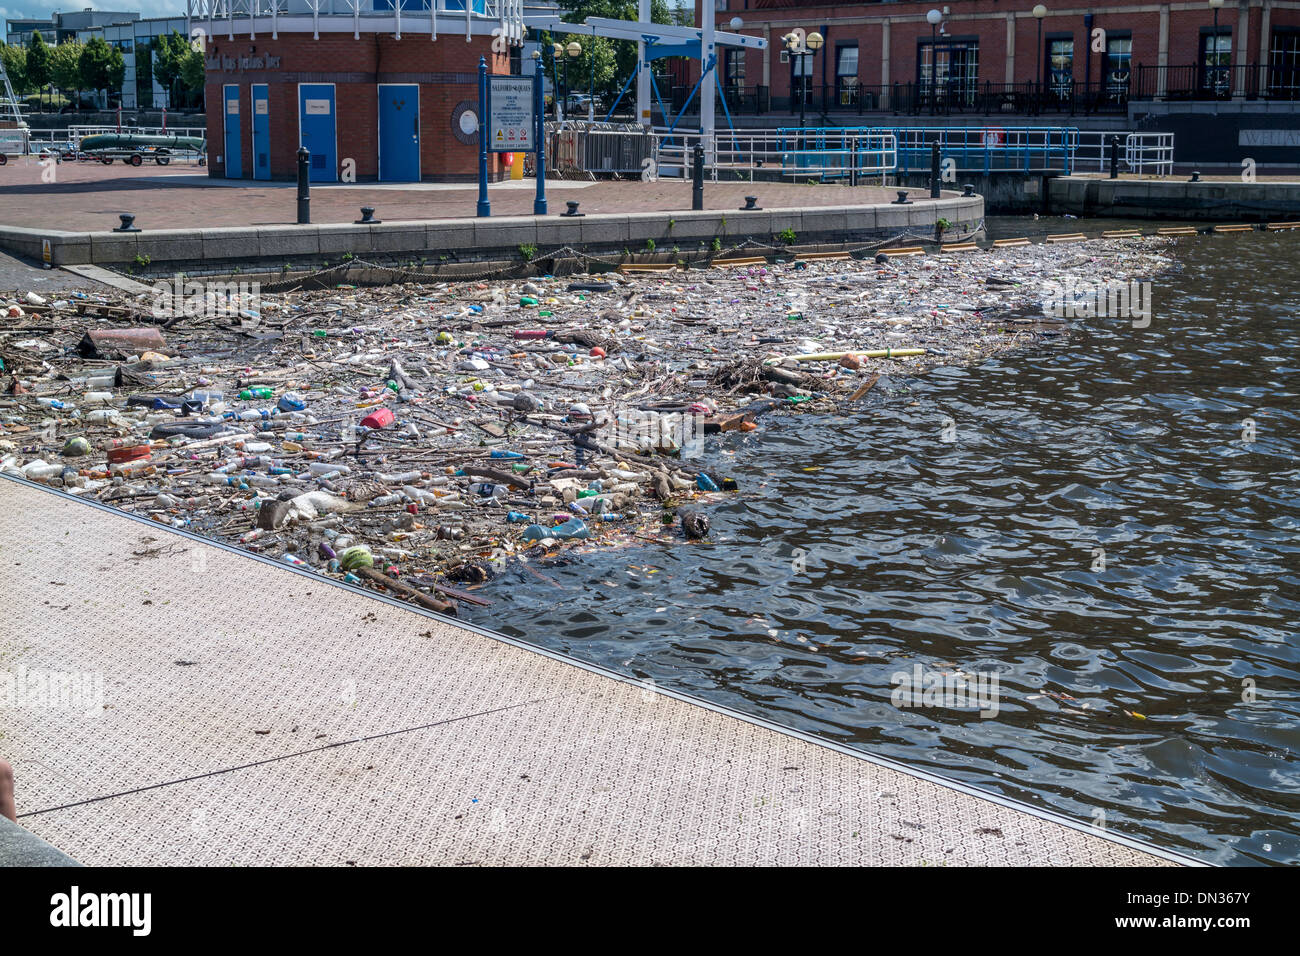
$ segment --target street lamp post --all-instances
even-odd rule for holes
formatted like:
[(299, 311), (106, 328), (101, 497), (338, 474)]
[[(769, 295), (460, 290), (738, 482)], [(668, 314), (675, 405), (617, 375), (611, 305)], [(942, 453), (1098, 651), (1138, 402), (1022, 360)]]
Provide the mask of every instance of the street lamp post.
[(805, 66), (805, 57), (812, 57), (823, 44), (825, 39), (817, 31), (809, 34), (802, 41), (798, 34), (792, 32), (782, 39), (793, 57), (797, 57), (796, 61), (799, 74), (800, 130), (806, 126), (806, 106), (807, 92), (811, 75), (811, 65)]
[(1212, 38), (1214, 71), (1212, 75), (1213, 91), (1214, 96), (1219, 97), (1220, 81), (1220, 58), (1218, 36), (1218, 20), (1219, 10), (1224, 4), (1224, 0), (1209, 0), (1209, 5), (1213, 11), (1214, 22)]
[[(534, 91), (535, 117), (535, 165), (536, 193), (534, 203), (534, 215), (546, 215), (548, 206), (545, 190), (545, 125), (543, 89), (544, 81), (544, 70), (543, 55), (539, 49), (534, 49), (531, 55), (535, 64), (535, 87)], [(523, 163), (523, 154), (516, 154), (515, 162)]]
[(551, 43), (552, 60), (553, 82), (555, 101), (555, 114), (557, 122), (563, 122), (563, 111), (561, 107), (561, 101), (558, 71), (558, 62), (563, 53), (563, 46), (557, 42)]
[(582, 52), (582, 46), (576, 41), (571, 41), (565, 48), (569, 58), (570, 59), (566, 59), (565, 82), (565, 92), (566, 98), (569, 93), (570, 86), (569, 73), (569, 62), (580, 56)]
[(933, 116), (937, 111), (937, 25), (942, 21), (942, 13), (937, 9), (932, 9), (927, 12), (926, 17), (931, 26), (932, 34), (932, 40), (930, 50), (930, 74), (931, 112)]
[(1038, 4), (1032, 8), (1031, 12), (1037, 22), (1036, 68), (1034, 89), (1035, 95), (1036, 108), (1040, 97), (1040, 88), (1042, 73), (1041, 69), (1042, 49), (1042, 22), (1048, 11), (1044, 4)]

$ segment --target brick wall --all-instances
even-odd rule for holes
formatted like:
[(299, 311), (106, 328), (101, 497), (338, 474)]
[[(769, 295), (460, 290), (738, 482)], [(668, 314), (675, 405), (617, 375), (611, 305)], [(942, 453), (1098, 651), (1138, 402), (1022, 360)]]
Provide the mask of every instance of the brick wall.
[[(358, 181), (378, 178), (378, 82), (418, 82), (420, 89), (420, 155), (423, 180), (470, 180), (478, 178), (478, 147), (461, 142), (452, 132), (452, 112), (462, 100), (477, 104), (477, 73), (479, 56), (487, 56), (489, 73), (508, 73), (508, 56), (491, 53), (487, 36), (466, 43), (463, 34), (449, 34), (432, 42), (427, 34), (408, 34), (400, 41), (389, 35), (364, 34), (357, 40), (349, 33), (323, 33), (316, 41), (308, 34), (282, 34), (275, 40), (260, 35), (256, 40), (218, 36), (208, 44), (207, 103), (216, 105), (208, 110), (210, 176), (225, 177), (224, 155), (222, 86), (239, 84), (243, 177), (252, 176), (252, 84), (268, 85), (270, 117), (270, 166), (273, 179), (295, 178), (298, 145), (298, 86), (299, 82), (335, 83), (337, 150), (341, 168), (347, 158), (354, 160)], [(499, 178), (505, 171), (495, 154), (489, 154), (489, 175)], [(223, 68), (230, 58), (240, 61), (238, 70)], [(270, 69), (264, 60), (279, 56), (279, 66)], [(264, 58), (262, 64), (244, 63), (244, 58)]]
[[(715, 13), (718, 29), (730, 30), (729, 21), (738, 15), (744, 22), (739, 32), (762, 37), (766, 27), (769, 50), (746, 52), (745, 85), (762, 84), (764, 57), (769, 60), (771, 97), (787, 98), (791, 91), (791, 65), (779, 61), (783, 35), (795, 28), (823, 33), (827, 44), (815, 56), (811, 79), (816, 89), (824, 77), (833, 88), (835, 80), (834, 49), (845, 41), (858, 41), (858, 76), (863, 87), (878, 87), (882, 82), (882, 22), (890, 20), (889, 83), (917, 82), (918, 39), (929, 39), (932, 31), (924, 15), (931, 9), (950, 9), (943, 22), (947, 36), (978, 38), (978, 83), (1006, 83), (1007, 14), (1015, 14), (1015, 47), (1011, 81), (1024, 84), (1044, 77), (1048, 36), (1068, 34), (1074, 38), (1074, 78), (1077, 83), (1101, 81), (1101, 54), (1087, 55), (1089, 37), (1083, 15), (1093, 14), (1093, 28), (1129, 32), (1132, 37), (1132, 67), (1158, 65), (1160, 14), (1154, 4), (1140, 0), (1092, 4), (1072, 4), (1067, 12), (1050, 12), (1064, 4), (1046, 1), (1049, 13), (1042, 21), (1043, 51), (1039, 59), (1038, 23), (1029, 13), (1038, 0), (967, 0), (960, 2), (847, 3), (833, 6), (780, 0), (729, 0), (729, 9)], [(1168, 64), (1188, 67), (1198, 62), (1201, 27), (1212, 27), (1214, 16), (1207, 3), (1189, 1), (1169, 4)], [(1238, 5), (1229, 1), (1219, 12), (1219, 28), (1233, 30), (1234, 63), (1253, 64), (1259, 62), (1262, 16), (1259, 0), (1249, 0), (1247, 35), (1238, 37)], [(1270, 28), (1300, 26), (1300, 10), (1273, 7)], [(693, 84), (700, 74), (698, 61), (689, 62), (689, 82)], [(697, 18), (702, 8), (712, 12), (712, 2), (696, 2)]]

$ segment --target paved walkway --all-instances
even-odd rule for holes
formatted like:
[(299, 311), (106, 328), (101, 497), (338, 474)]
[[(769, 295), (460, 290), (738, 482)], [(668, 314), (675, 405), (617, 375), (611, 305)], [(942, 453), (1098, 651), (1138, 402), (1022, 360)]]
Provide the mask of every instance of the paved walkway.
[[(211, 179), (195, 168), (160, 167), (66, 163), (57, 167), (55, 183), (42, 181), (42, 167), (17, 161), (0, 169), (0, 225), (82, 232), (118, 227), (118, 213), (134, 213), (137, 226), (148, 229), (290, 224), (296, 222), (296, 187), (295, 183)], [(312, 223), (350, 223), (359, 218), (361, 205), (375, 206), (377, 218), (404, 221), (475, 217), (478, 184), (361, 184), (313, 184), (311, 192)], [(681, 181), (548, 181), (549, 213), (564, 213), (566, 200), (579, 200), (582, 213), (623, 213), (690, 210), (692, 200), (690, 183)], [(763, 208), (830, 207), (895, 200), (897, 190), (786, 182), (708, 183), (705, 188), (705, 209), (729, 210), (743, 207), (745, 195), (757, 195)], [(493, 216), (532, 215), (536, 184), (532, 179), (491, 184), (489, 193)]]
[[(19, 482), (0, 477), (0, 592), (6, 596), (0, 643), (0, 679), (14, 674), (18, 707), (0, 705), (0, 752), (15, 765), (20, 823), (85, 864), (887, 864), (920, 865), (1004, 864), (1147, 865), (1169, 862), (1138, 848), (915, 774), (633, 683), (237, 552)], [(51, 699), (40, 687), (59, 674), (67, 678), (65, 698)]]

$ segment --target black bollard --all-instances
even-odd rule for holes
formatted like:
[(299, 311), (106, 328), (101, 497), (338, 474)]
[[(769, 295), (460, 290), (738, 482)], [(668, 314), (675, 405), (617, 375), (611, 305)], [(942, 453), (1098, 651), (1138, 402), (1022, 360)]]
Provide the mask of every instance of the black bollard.
[(693, 150), (693, 167), (692, 210), (704, 210), (703, 188), (704, 166), (704, 147), (697, 143)]
[(908, 198), (908, 190), (897, 190), (898, 198), (890, 203), (893, 204), (910, 204), (911, 202)]
[(940, 168), (941, 164), (940, 149), (938, 138), (932, 143), (931, 152), (930, 193), (930, 198), (940, 198), (941, 190), (941, 173)]
[(310, 152), (304, 147), (300, 147), (297, 153), (297, 224), (310, 224), (310, 211), (309, 172)]
[(1118, 179), (1118, 166), (1119, 144), (1118, 136), (1112, 136), (1110, 139), (1110, 168), (1109, 179)]
[(963, 184), (963, 197), (973, 197), (975, 194), (975, 188), (973, 184)]
[(354, 224), (381, 224), (382, 221), (374, 218), (375, 207), (363, 206), (361, 209), (362, 218), (354, 221)]
[(762, 207), (757, 206), (758, 197), (754, 196), (744, 196), (746, 206), (740, 207), (740, 211), (760, 211)]
[(119, 214), (121, 225), (115, 228), (111, 231), (120, 233), (133, 232), (140, 232), (140, 228), (134, 225), (135, 214)]

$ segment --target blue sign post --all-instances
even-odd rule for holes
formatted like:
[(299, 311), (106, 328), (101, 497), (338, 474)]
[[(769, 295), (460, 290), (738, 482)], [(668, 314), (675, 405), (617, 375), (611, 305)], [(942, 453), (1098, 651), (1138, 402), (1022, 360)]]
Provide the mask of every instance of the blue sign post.
[(546, 215), (548, 207), (545, 192), (545, 134), (544, 95), (543, 91), (544, 81), (544, 69), (542, 59), (539, 55), (536, 61), (535, 90), (534, 100), (536, 119), (536, 195), (534, 206), (534, 215)]
[(481, 56), (479, 66), (479, 106), (478, 115), (480, 154), (479, 161), (479, 193), (477, 205), (477, 217), (490, 217), (490, 202), (488, 198), (487, 164), (488, 148), (488, 123), (487, 66), (485, 57)]

